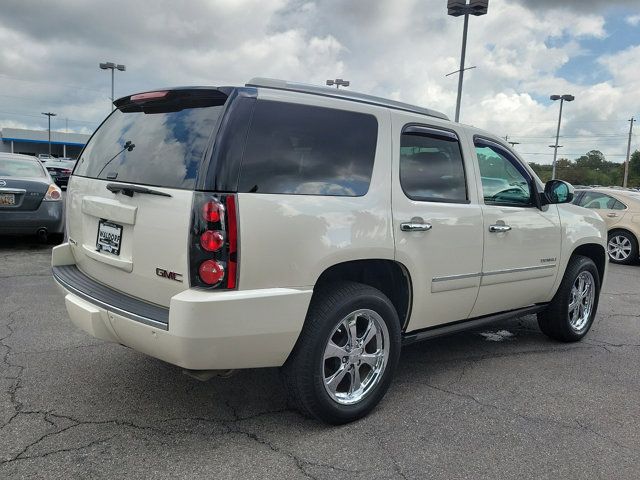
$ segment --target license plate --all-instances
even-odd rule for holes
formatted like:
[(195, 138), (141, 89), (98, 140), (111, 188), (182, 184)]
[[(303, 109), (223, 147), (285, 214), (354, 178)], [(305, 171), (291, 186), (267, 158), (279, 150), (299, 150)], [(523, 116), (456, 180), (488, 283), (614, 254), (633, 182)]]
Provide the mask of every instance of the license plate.
[(13, 194), (0, 194), (0, 205), (15, 205), (15, 195)]
[(99, 220), (96, 248), (97, 251), (109, 253), (115, 255), (119, 255), (121, 242), (122, 230), (124, 228), (120, 225), (104, 220)]

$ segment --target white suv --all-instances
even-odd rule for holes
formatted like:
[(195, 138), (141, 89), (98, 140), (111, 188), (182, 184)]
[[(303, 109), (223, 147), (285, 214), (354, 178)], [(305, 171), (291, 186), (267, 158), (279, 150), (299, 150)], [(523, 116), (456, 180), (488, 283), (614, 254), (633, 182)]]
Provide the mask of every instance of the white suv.
[(72, 322), (97, 338), (117, 342), (192, 372), (281, 366), (292, 401), (301, 411), (331, 423), (345, 423), (365, 415), (380, 401), (392, 380), (402, 345), (517, 315), (537, 313), (542, 331), (554, 339), (573, 342), (584, 337), (593, 322), (607, 265), (605, 225), (597, 214), (571, 204), (574, 189), (564, 182), (551, 181), (544, 187), (530, 168), (500, 139), (484, 131), (450, 122), (444, 114), (406, 104), (350, 92), (257, 78), (244, 87), (180, 88), (125, 96), (88, 142), (70, 179), (67, 197), (67, 242), (53, 249), (53, 275), (63, 291)]

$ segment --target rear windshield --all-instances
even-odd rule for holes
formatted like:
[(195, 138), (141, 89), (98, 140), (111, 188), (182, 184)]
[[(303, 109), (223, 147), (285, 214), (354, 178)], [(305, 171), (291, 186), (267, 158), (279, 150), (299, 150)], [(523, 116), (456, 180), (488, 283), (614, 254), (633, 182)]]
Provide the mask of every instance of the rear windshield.
[(46, 178), (45, 172), (40, 164), (36, 160), (18, 159), (0, 159), (0, 177), (11, 177)]
[(74, 175), (115, 181), (173, 188), (190, 189), (194, 188), (199, 168), (210, 138), (224, 107), (220, 98), (207, 101), (199, 101), (197, 106), (178, 110), (174, 101), (165, 108), (156, 102), (152, 108), (134, 108), (125, 105), (114, 111), (96, 132), (84, 150), (78, 162)]

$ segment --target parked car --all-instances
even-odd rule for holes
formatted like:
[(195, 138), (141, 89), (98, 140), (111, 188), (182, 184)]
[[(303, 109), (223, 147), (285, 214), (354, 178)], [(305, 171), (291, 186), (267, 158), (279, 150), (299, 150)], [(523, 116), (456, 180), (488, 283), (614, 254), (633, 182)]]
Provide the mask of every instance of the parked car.
[(37, 154), (36, 157), (39, 161), (44, 162), (55, 159), (55, 157), (49, 154)]
[(63, 291), (71, 321), (95, 337), (119, 343), (179, 366), (200, 378), (227, 369), (281, 367), (291, 400), (303, 412), (330, 423), (345, 423), (364, 416), (381, 400), (392, 380), (402, 345), (520, 315), (537, 313), (542, 332), (565, 343), (582, 339), (592, 325), (607, 264), (605, 224), (596, 213), (572, 205), (572, 186), (556, 179), (543, 185), (526, 163), (499, 137), (475, 128), (456, 124), (432, 110), (358, 93), (256, 78), (244, 87), (180, 88), (136, 94), (115, 101), (116, 108), (89, 140), (69, 181), (67, 242), (52, 251), (53, 275)]
[(597, 188), (599, 189), (577, 190), (573, 203), (577, 205), (595, 210), (606, 223), (608, 232), (608, 242), (607, 247), (609, 258), (613, 263), (630, 264), (636, 262), (639, 256), (640, 222), (640, 192), (623, 189)]
[(56, 158), (54, 159), (50, 159), (43, 163), (45, 167), (52, 177), (57, 185), (66, 188), (70, 176), (76, 163), (76, 160), (68, 158)]
[(52, 234), (60, 234), (63, 230), (63, 209), (62, 194), (60, 188), (56, 186), (49, 174), (40, 162), (32, 156), (4, 153), (0, 153), (0, 234), (7, 235), (31, 235), (36, 234), (45, 239)]

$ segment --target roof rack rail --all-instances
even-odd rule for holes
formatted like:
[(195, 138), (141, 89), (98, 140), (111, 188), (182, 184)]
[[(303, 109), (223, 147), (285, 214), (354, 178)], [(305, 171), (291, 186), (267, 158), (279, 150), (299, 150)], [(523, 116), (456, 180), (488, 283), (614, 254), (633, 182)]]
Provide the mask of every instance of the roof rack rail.
[(256, 77), (251, 79), (246, 85), (248, 87), (257, 87), (274, 89), (291, 91), (344, 99), (362, 103), (386, 107), (398, 110), (411, 112), (447, 120), (450, 120), (445, 114), (431, 109), (420, 107), (405, 103), (351, 91), (335, 89), (322, 86), (318, 86), (291, 82), (276, 79)]

